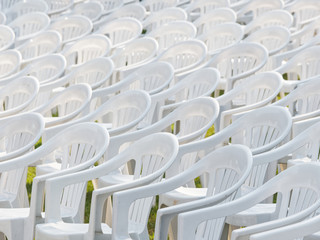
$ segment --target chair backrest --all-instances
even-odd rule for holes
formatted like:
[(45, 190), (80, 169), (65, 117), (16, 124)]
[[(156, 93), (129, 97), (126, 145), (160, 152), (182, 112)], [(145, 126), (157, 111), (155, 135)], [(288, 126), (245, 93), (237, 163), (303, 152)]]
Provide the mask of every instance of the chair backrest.
[[(113, 137), (109, 147), (108, 155), (111, 157), (117, 154), (123, 146), (142, 137), (156, 132), (167, 131), (176, 135), (178, 138), (180, 144), (184, 144), (204, 137), (207, 131), (212, 125), (218, 115), (219, 107), (215, 99), (207, 97), (199, 97), (183, 104), (159, 121), (149, 126), (137, 131)], [(174, 123), (174, 128), (172, 131), (172, 126)]]
[(65, 81), (66, 85), (72, 85), (82, 83), (86, 83), (90, 85), (93, 90), (98, 88), (107, 82), (112, 74), (114, 69), (113, 61), (109, 58), (103, 57), (98, 57), (88, 61), (76, 67), (68, 74), (64, 75), (64, 80), (60, 79), (61, 81)]
[(32, 12), (27, 14), (26, 14), (19, 17), (15, 19), (15, 20), (8, 24), (8, 26), (12, 28), (15, 33), (16, 38), (15, 39), (15, 45), (18, 46), (24, 41), (35, 36), (36, 35), (41, 32), (48, 28), (50, 24), (50, 19), (47, 14), (40, 12)]
[(215, 122), (215, 128), (217, 132), (230, 124), (232, 119), (232, 115), (242, 112), (248, 111), (257, 108), (264, 106), (273, 102), (281, 91), (283, 84), (283, 80), (281, 75), (275, 72), (264, 72), (253, 75), (246, 79), (240, 80), (238, 84), (231, 90), (220, 96), (216, 98), (218, 100), (220, 107), (220, 119), (217, 119), (221, 122)]
[(155, 39), (147, 37), (142, 37), (144, 38), (139, 38), (132, 41), (125, 45), (121, 48), (116, 49), (111, 57), (114, 62), (115, 66), (115, 70), (112, 76), (112, 83), (118, 82), (135, 70), (140, 67), (148, 63), (153, 62), (158, 52), (158, 44)]
[(289, 110), (293, 118), (293, 121), (299, 121), (314, 117), (320, 115), (319, 100), (320, 102), (319, 87), (319, 77), (315, 77), (315, 78), (305, 81), (299, 84), (296, 88), (283, 98), (273, 104), (274, 105), (279, 106), (288, 107)]
[(219, 73), (216, 69), (210, 68), (204, 68), (196, 71), (188, 75), (184, 78), (179, 81), (174, 85), (163, 91), (158, 93), (151, 96), (152, 103), (151, 108), (146, 119), (144, 121), (148, 124), (154, 123), (162, 118), (172, 111), (184, 102), (203, 96), (210, 96), (214, 91), (218, 85), (220, 77)]
[(310, 47), (302, 51), (294, 56), (283, 65), (276, 69), (274, 70), (282, 74), (287, 74), (287, 79), (290, 80), (305, 80), (320, 74), (318, 67), (320, 63), (319, 61), (320, 59), (319, 54), (320, 50), (320, 46), (313, 46), (315, 47)]
[(110, 52), (111, 48), (111, 42), (109, 38), (103, 35), (99, 34), (92, 34), (78, 40), (74, 43), (66, 47), (61, 53), (61, 54), (65, 56), (67, 63), (67, 67), (70, 71), (72, 68), (80, 66), (85, 63), (93, 59), (100, 57), (104, 57)]
[(207, 54), (207, 47), (203, 42), (199, 40), (194, 39), (192, 40), (188, 40), (174, 44), (159, 55), (157, 58), (158, 61), (162, 61), (170, 63), (174, 68), (176, 74), (180, 74), (187, 71), (192, 69), (204, 62)]
[(16, 50), (6, 50), (1, 52), (0, 53), (0, 81), (1, 81), (7, 77), (19, 71), (21, 62), (21, 54)]
[(62, 38), (62, 45), (63, 45), (69, 42), (75, 41), (82, 38), (87, 35), (92, 31), (92, 22), (87, 17), (76, 15), (72, 15), (74, 16), (67, 16), (56, 19), (50, 24), (50, 29), (58, 31), (61, 34)]
[(141, 35), (142, 31), (142, 25), (140, 21), (134, 18), (128, 17), (124, 17), (122, 18), (118, 18), (104, 24), (100, 26), (98, 30), (94, 33), (101, 34), (102, 34), (106, 36), (110, 39), (112, 44), (112, 48), (115, 48), (124, 45), (137, 38)]
[[(10, 160), (19, 156), (25, 154), (33, 148), (42, 135), (44, 128), (44, 120), (40, 114), (32, 113), (27, 113), (5, 118), (0, 121), (1, 129), (0, 143), (1, 147), (0, 158), (1, 162)], [(0, 183), (0, 193), (6, 195), (2, 197), (1, 203), (2, 207), (23, 207), (24, 203), (19, 197), (19, 187), (21, 182), (25, 181), (26, 177), (26, 167), (19, 168), (17, 167), (7, 171), (2, 171)]]
[(269, 56), (271, 56), (279, 52), (287, 46), (290, 40), (290, 33), (288, 29), (284, 27), (278, 26), (272, 26), (270, 27), (266, 27), (256, 31), (252, 33), (246, 38), (245, 39), (246, 42), (254, 42), (259, 43), (266, 47), (267, 51), (268, 49)]
[(0, 89), (0, 118), (5, 117), (16, 114), (22, 111), (27, 108), (36, 97), (38, 93), (39, 89), (39, 84), (37, 79), (33, 77), (22, 77), (17, 79), (16, 79), (9, 83), (4, 86), (4, 87)]
[(280, 26), (284, 27), (288, 29), (292, 26), (293, 21), (293, 17), (289, 12), (284, 10), (278, 9), (279, 10), (274, 10), (266, 12), (249, 23), (245, 26), (244, 31), (245, 34), (248, 34), (257, 30), (261, 29), (265, 27), (274, 26)]
[(90, 98), (91, 100), (92, 91), (90, 86), (86, 84), (80, 84), (74, 85), (69, 87), (57, 94), (53, 97), (46, 103), (32, 110), (34, 112), (39, 112), (45, 117), (46, 127), (49, 127), (64, 123), (73, 119), (82, 113), (82, 112), (89, 104)]
[(39, 1), (31, 0), (31, 1), (24, 2), (26, 1), (20, 1), (16, 3), (12, 6), (6, 11), (7, 23), (9, 23), (15, 19), (25, 14), (33, 12), (40, 12), (47, 13), (48, 9), (48, 6), (46, 2), (44, 1)]
[(198, 39), (202, 40), (206, 45), (208, 49), (208, 54), (212, 56), (225, 49), (231, 46), (236, 44), (242, 40), (244, 33), (243, 35), (243, 30), (242, 26), (236, 23), (224, 23), (214, 26), (212, 26), (208, 32), (203, 34), (203, 35), (198, 36)]
[(25, 65), (29, 63), (29, 62), (37, 59), (43, 56), (48, 54), (52, 54), (60, 50), (61, 42), (61, 35), (57, 31), (49, 30), (41, 33), (30, 39), (16, 48), (21, 54), (22, 56), (22, 64)]
[(180, 42), (195, 38), (196, 36), (196, 29), (194, 25), (190, 22), (186, 21), (173, 21), (175, 22), (170, 22), (162, 25), (147, 34), (147, 36), (152, 37), (156, 39), (159, 45), (159, 52), (161, 52), (173, 45)]
[(108, 0), (106, 1), (102, 0), (98, 0), (98, 2), (100, 2), (103, 6), (103, 14), (106, 15), (104, 14), (109, 14), (117, 10), (117, 9), (121, 9), (123, 7), (124, 3), (124, 1), (122, 0)]
[(61, 76), (64, 72), (66, 67), (66, 60), (64, 56), (60, 54), (48, 54), (33, 61), (28, 64), (25, 68), (21, 70), (22, 75), (33, 76), (37, 78), (40, 84), (40, 85), (51, 82), (55, 80)]
[(9, 27), (5, 25), (1, 25), (0, 28), (0, 51), (2, 51), (6, 50), (12, 46), (13, 46), (15, 38), (15, 35), (12, 29)]
[(48, 10), (48, 16), (49, 14), (51, 18), (55, 17), (60, 16), (60, 13), (66, 10), (71, 7), (74, 3), (74, 0), (55, 1), (53, 1), (55, 0), (45, 0), (45, 1), (48, 5), (49, 9)]
[(232, 23), (236, 22), (236, 14), (232, 9), (228, 8), (218, 8), (209, 12), (198, 18), (193, 22), (197, 29), (197, 35), (199, 36), (206, 33), (210, 33), (212, 27), (225, 23), (234, 22)]
[(207, 66), (217, 68), (220, 72), (222, 78), (226, 79), (226, 83), (225, 90), (228, 91), (232, 89), (234, 84), (236, 80), (247, 77), (253, 74), (263, 67), (267, 63), (268, 53), (265, 47), (260, 44), (256, 43), (240, 43), (235, 45), (228, 48), (214, 56), (207, 64)]

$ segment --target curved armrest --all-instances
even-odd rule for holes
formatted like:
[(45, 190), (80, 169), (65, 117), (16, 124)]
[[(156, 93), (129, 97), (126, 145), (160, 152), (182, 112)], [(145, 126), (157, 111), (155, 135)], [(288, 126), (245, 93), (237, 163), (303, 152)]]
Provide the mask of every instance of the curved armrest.
[(306, 218), (307, 217), (319, 208), (320, 204), (319, 200), (318, 203), (298, 213), (288, 217), (281, 219), (279, 219), (272, 221), (240, 229), (237, 229), (233, 231), (231, 236), (231, 240), (237, 240), (248, 239), (249, 236), (253, 234), (270, 230), (276, 228), (284, 226), (298, 222)]

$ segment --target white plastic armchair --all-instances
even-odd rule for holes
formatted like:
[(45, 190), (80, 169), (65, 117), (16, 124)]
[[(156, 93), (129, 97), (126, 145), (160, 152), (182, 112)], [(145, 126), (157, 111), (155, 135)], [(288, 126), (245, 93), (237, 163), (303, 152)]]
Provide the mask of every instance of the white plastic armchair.
[[(204, 199), (196, 201), (191, 204), (183, 204), (168, 208), (158, 210), (155, 231), (155, 239), (162, 240), (167, 239), (167, 235), (169, 223), (172, 218), (179, 213), (189, 210), (193, 210), (205, 206), (211, 206), (223, 201), (229, 201), (233, 199), (236, 192), (249, 174), (252, 164), (252, 156), (250, 150), (243, 146), (229, 146), (215, 151), (207, 155), (188, 169), (181, 173), (167, 180), (154, 184), (124, 191), (115, 194), (113, 199), (114, 205), (113, 230), (113, 239), (123, 239), (130, 236), (130, 228), (128, 228), (128, 220), (131, 212), (130, 205), (140, 201), (141, 203), (146, 198), (170, 191), (183, 185), (193, 180), (200, 175), (204, 174), (208, 174), (210, 181), (210, 185), (206, 190), (206, 195)], [(146, 210), (151, 211), (150, 208)]]
[(28, 39), (32, 38), (33, 37), (39, 33), (45, 30), (49, 27), (50, 23), (50, 19), (47, 14), (40, 12), (33, 12), (21, 16), (15, 19), (15, 20), (8, 24), (8, 26), (12, 28), (15, 34), (15, 46), (19, 45)]
[(206, 45), (208, 50), (208, 55), (213, 56), (223, 50), (233, 45), (235, 45), (241, 41), (244, 35), (243, 33), (243, 29), (240, 24), (234, 23), (224, 23), (214, 26), (212, 26), (207, 32), (197, 37), (198, 39), (203, 41)]
[(276, 99), (281, 90), (283, 85), (283, 81), (282, 77), (279, 73), (273, 72), (264, 72), (253, 75), (244, 81), (239, 84), (234, 88), (228, 92), (216, 98), (219, 103), (220, 107), (220, 112), (219, 117), (215, 123), (215, 128), (216, 132), (219, 131), (227, 126), (231, 123), (232, 117), (234, 114), (241, 113), (258, 108), (262, 107), (271, 103)]
[(157, 61), (163, 61), (172, 64), (176, 78), (181, 78), (187, 74), (200, 68), (204, 65), (207, 55), (207, 47), (202, 41), (195, 39), (191, 40), (188, 40), (174, 44), (163, 52), (157, 57)]
[(81, 83), (86, 83), (90, 85), (93, 90), (97, 89), (108, 81), (112, 74), (114, 69), (113, 61), (109, 58), (105, 57), (99, 57), (88, 61), (74, 68), (70, 73), (65, 75), (57, 81), (64, 82), (68, 86)]
[(216, 69), (210, 68), (204, 68), (196, 71), (188, 75), (184, 78), (179, 81), (171, 87), (165, 90), (151, 96), (152, 105), (150, 110), (147, 116), (143, 123), (148, 125), (157, 122), (169, 113), (182, 104), (193, 99), (203, 96), (211, 96), (218, 84), (220, 75)]
[(288, 12), (284, 10), (278, 9), (279, 10), (274, 10), (266, 12), (249, 23), (244, 27), (244, 32), (245, 34), (249, 34), (257, 30), (261, 29), (265, 27), (276, 26), (280, 26), (284, 27), (288, 29), (292, 26), (293, 22), (293, 16)]
[(35, 60), (31, 62), (20, 71), (21, 74), (25, 76), (32, 76), (37, 78), (40, 84), (40, 85), (48, 83), (54, 81), (60, 77), (64, 72), (66, 67), (66, 60), (64, 56), (60, 54), (49, 54)]
[(259, 70), (266, 64), (268, 57), (268, 52), (264, 46), (260, 44), (256, 43), (244, 43), (244, 42), (232, 46), (217, 54), (207, 63), (207, 66), (216, 68), (220, 71), (221, 77), (221, 81), (218, 88), (222, 89), (226, 92), (233, 88), (236, 81), (247, 77), (255, 73)]
[(62, 38), (62, 45), (66, 45), (65, 44), (82, 38), (89, 34), (92, 30), (93, 26), (91, 20), (84, 16), (76, 15), (72, 15), (74, 16), (69, 16), (61, 17), (52, 21), (49, 28), (52, 30), (56, 30), (57, 31), (61, 34)]
[(103, 35), (99, 34), (92, 34), (78, 40), (72, 44), (64, 48), (64, 50), (60, 53), (66, 58), (67, 64), (67, 68), (70, 72), (73, 68), (78, 67), (91, 60), (99, 57), (103, 57), (107, 56), (111, 49), (111, 42), (109, 38)]
[(194, 239), (198, 236), (204, 237), (204, 239), (219, 239), (213, 236), (216, 229), (211, 229), (205, 233), (197, 230), (214, 220), (223, 219), (227, 216), (231, 215), (249, 208), (257, 204), (273, 194), (278, 193), (276, 212), (273, 213), (272, 218), (268, 220), (264, 223), (249, 227), (232, 231), (231, 240), (246, 239), (252, 234), (291, 224), (304, 219), (313, 214), (320, 204), (319, 197), (319, 193), (320, 187), (317, 180), (320, 169), (319, 165), (311, 164), (304, 164), (306, 165), (296, 166), (291, 168), (286, 171), (282, 172), (266, 183), (254, 191), (242, 197), (231, 202), (197, 210), (179, 214), (178, 219), (178, 239), (185, 240)]
[(266, 27), (256, 31), (250, 34), (244, 41), (249, 42), (254, 42), (259, 43), (266, 47), (270, 56), (274, 55), (278, 53), (288, 45), (290, 40), (290, 35), (291, 35), (288, 29), (284, 27), (278, 26), (272, 26), (270, 27)]
[(45, 119), (46, 127), (50, 127), (64, 123), (73, 119), (80, 115), (85, 109), (89, 104), (90, 98), (91, 100), (92, 91), (90, 86), (86, 84), (78, 84), (69, 87), (52, 97), (48, 102), (43, 104), (36, 108), (30, 111), (41, 113)]
[[(24, 154), (33, 149), (35, 145), (42, 135), (44, 128), (44, 121), (41, 115), (33, 113), (29, 113), (1, 119), (0, 123), (1, 127), (0, 136), (0, 141), (1, 145), (0, 152), (0, 162), (8, 161)], [(29, 204), (27, 197), (27, 191), (25, 185), (19, 183), (26, 181), (27, 173), (27, 168), (16, 168), (9, 171), (1, 171), (0, 190), (0, 207), (6, 208), (19, 207), (27, 207)]]
[(316, 76), (320, 74), (319, 68), (320, 60), (319, 56), (320, 50), (320, 46), (316, 46), (312, 47), (309, 47), (295, 55), (291, 59), (281, 66), (273, 70), (276, 71), (283, 75), (283, 74), (287, 74), (287, 79), (284, 83), (283, 89), (282, 91), (287, 93), (293, 90), (297, 85), (301, 81), (303, 81)]
[(193, 22), (197, 29), (197, 35), (199, 36), (203, 34), (210, 33), (212, 27), (225, 23), (235, 23), (236, 21), (236, 14), (232, 9), (228, 8), (217, 8), (205, 14), (197, 19)]
[(33, 102), (37, 95), (39, 90), (39, 84), (37, 79), (33, 77), (22, 77), (14, 80), (10, 82), (0, 89), (0, 118), (6, 117), (12, 115), (18, 114), (18, 113), (23, 111)]
[(49, 30), (38, 34), (24, 43), (17, 47), (15, 48), (21, 53), (22, 57), (22, 63), (20, 63), (24, 66), (28, 64), (28, 63), (41, 57), (48, 54), (52, 54), (57, 52), (60, 51), (61, 43), (61, 36), (57, 31)]
[[(254, 161), (256, 165), (255, 171), (261, 171), (261, 169), (266, 168), (267, 164), (278, 163), (288, 163), (290, 165), (296, 165), (297, 162), (318, 162), (319, 160), (318, 149), (320, 125), (318, 122), (305, 130), (288, 142), (273, 150), (255, 156)], [(273, 212), (276, 208), (276, 204), (260, 204), (251, 209), (227, 218), (227, 222), (233, 225), (240, 226), (247, 226), (260, 223), (265, 220), (271, 218)], [(243, 189), (245, 191), (241, 194), (245, 194), (260, 186), (263, 183), (265, 175), (259, 176), (257, 174), (251, 176), (246, 183), (247, 187)], [(304, 164), (297, 164), (302, 166)]]
[(148, 37), (144, 37), (142, 38), (138, 38), (115, 50), (111, 58), (115, 64), (115, 68), (114, 72), (112, 76), (112, 84), (120, 81), (137, 69), (141, 67), (154, 61), (156, 58), (158, 51), (158, 44), (156, 40), (152, 38)]
[(167, 8), (160, 10), (161, 11), (151, 13), (142, 23), (145, 33), (149, 33), (153, 30), (157, 29), (160, 26), (166, 23), (168, 23), (174, 21), (182, 21), (187, 20), (187, 13), (181, 8), (175, 7), (171, 7), (173, 8)]
[(100, 34), (102, 34), (106, 36), (110, 39), (112, 44), (112, 48), (116, 48), (122, 45), (124, 45), (137, 38), (141, 35), (142, 31), (142, 25), (140, 21), (134, 18), (126, 17), (122, 17), (124, 18), (118, 18), (111, 21), (107, 22), (99, 27), (95, 33)]
[(159, 53), (165, 50), (171, 46), (177, 43), (195, 38), (196, 36), (196, 29), (194, 25), (190, 22), (186, 21), (174, 21), (162, 25), (148, 33), (146, 36), (151, 37), (152, 37), (157, 40), (159, 47)]
[(6, 11), (5, 11), (7, 19), (7, 24), (14, 20), (15, 19), (25, 14), (35, 12), (40, 12), (47, 13), (48, 11), (48, 6), (46, 2), (42, 0), (38, 1), (40, 0), (34, 1), (36, 0), (29, 0), (27, 1), (19, 1), (17, 2)]
[(4, 51), (13, 46), (15, 39), (15, 34), (11, 28), (5, 25), (0, 25), (0, 51)]
[(10, 159), (14, 158), (26, 153), (33, 148), (42, 135), (44, 130), (44, 119), (40, 114), (36, 113), (24, 113), (18, 115), (7, 117), (0, 120), (1, 124), (1, 147), (0, 160), (1, 162)]
[[(45, 181), (51, 177), (67, 174), (89, 168), (102, 157), (106, 150), (109, 142), (109, 137), (106, 130), (94, 123), (83, 123), (71, 127), (61, 132), (31, 153), (0, 163), (1, 172), (15, 170), (24, 168), (34, 163), (43, 158), (55, 156), (55, 153), (62, 154), (63, 170), (47, 175), (33, 178), (33, 184), (30, 208), (1, 208), (0, 230), (10, 239), (15, 240), (21, 239), (26, 240), (33, 240), (34, 229), (36, 224), (44, 221), (41, 204), (44, 192)], [(64, 194), (59, 196), (59, 206), (57, 211), (61, 212), (63, 219), (70, 222), (79, 222), (81, 218), (79, 209), (81, 209), (80, 204), (82, 197), (86, 189), (86, 184), (77, 184), (64, 189)], [(80, 196), (77, 198), (70, 198), (71, 194), (77, 192)]]
[[(111, 239), (111, 228), (105, 224), (101, 224), (102, 212), (105, 200), (114, 193), (120, 191), (160, 181), (164, 172), (173, 162), (178, 152), (178, 143), (175, 137), (166, 133), (153, 134), (141, 139), (113, 158), (98, 166), (81, 172), (52, 179), (46, 183), (46, 224), (38, 224), (36, 228), (36, 239), (73, 239), (75, 236), (82, 239), (93, 239), (99, 236)], [(56, 210), (60, 203), (60, 196), (64, 188), (71, 184), (76, 184), (96, 178), (114, 170), (131, 160), (135, 161), (135, 175), (134, 180), (124, 184), (119, 184), (112, 187), (96, 190), (93, 193), (89, 224), (69, 224), (61, 221), (61, 217), (60, 212)], [(131, 229), (138, 234), (142, 234), (144, 237), (148, 236), (146, 227), (144, 223), (148, 218), (148, 212), (143, 210), (152, 204), (152, 197), (132, 207)]]

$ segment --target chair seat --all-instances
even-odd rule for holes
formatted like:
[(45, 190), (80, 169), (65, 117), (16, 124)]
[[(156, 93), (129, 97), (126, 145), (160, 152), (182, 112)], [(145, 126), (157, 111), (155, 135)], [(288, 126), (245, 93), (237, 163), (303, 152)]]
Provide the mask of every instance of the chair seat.
[(37, 231), (36, 235), (36, 239), (57, 239), (55, 240), (62, 239), (71, 239), (71, 235), (73, 239), (84, 239), (85, 234), (88, 232), (88, 224), (76, 224), (60, 222), (55, 223), (39, 224), (36, 227)]
[(61, 164), (57, 162), (51, 162), (53, 163), (49, 163), (38, 165), (36, 168), (36, 175), (38, 176), (47, 174), (61, 170)]
[(204, 198), (205, 197), (207, 192), (207, 188), (193, 188), (179, 187), (179, 188), (161, 195), (160, 198), (161, 198), (160, 203), (166, 205), (166, 206), (170, 206), (188, 202)]
[(272, 220), (272, 215), (275, 211), (276, 205), (274, 204), (257, 204), (251, 208), (231, 216), (227, 216), (226, 223), (236, 226), (249, 226), (261, 223)]
[(100, 188), (114, 185), (122, 183), (127, 183), (133, 181), (133, 175), (129, 175), (121, 174), (115, 173), (117, 174), (111, 174), (103, 176), (98, 179), (98, 187)]
[(1, 208), (0, 222), (3, 219), (11, 219), (24, 217), (22, 218), (28, 218), (29, 214), (29, 208), (13, 208), (15, 209), (9, 208)]

